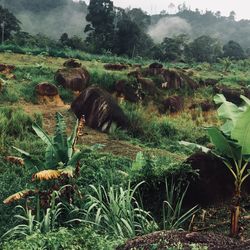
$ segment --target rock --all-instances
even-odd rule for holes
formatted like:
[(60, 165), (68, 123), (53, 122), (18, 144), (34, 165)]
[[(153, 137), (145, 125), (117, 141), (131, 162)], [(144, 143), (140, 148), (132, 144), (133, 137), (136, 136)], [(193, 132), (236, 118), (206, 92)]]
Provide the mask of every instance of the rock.
[(79, 68), (83, 65), (81, 63), (74, 59), (70, 59), (66, 61), (63, 63), (64, 68), (65, 67), (70, 68)]
[(137, 70), (133, 71), (132, 71), (127, 74), (128, 77), (133, 77), (137, 78), (137, 77), (141, 76), (141, 72)]
[(118, 127), (125, 128), (128, 126), (128, 121), (124, 113), (115, 100), (109, 93), (104, 90), (100, 88), (95, 86), (91, 86), (84, 90), (72, 103), (71, 108), (77, 117), (80, 118), (83, 114), (85, 117), (86, 123), (89, 127), (105, 132), (109, 131), (110, 127), (111, 127), (112, 123), (116, 123)]
[(106, 70), (110, 70), (119, 71), (128, 69), (128, 66), (123, 64), (105, 64), (104, 67)]
[(182, 96), (178, 96), (174, 95), (176, 96), (171, 96), (164, 100), (163, 103), (163, 111), (164, 113), (168, 111), (171, 113), (179, 112), (179, 111), (183, 110), (184, 106), (184, 98)]
[(73, 91), (83, 91), (88, 85), (90, 80), (90, 76), (89, 73), (85, 67), (80, 67), (82, 68), (66, 68), (60, 69), (56, 72), (55, 77), (56, 82), (60, 85), (61, 85), (65, 88), (71, 89)]
[[(193, 170), (198, 171), (199, 175), (195, 180), (191, 181), (186, 197), (187, 203), (191, 204), (210, 205), (215, 203), (227, 201), (229, 199), (231, 199), (234, 192), (234, 180), (230, 172), (221, 160), (212, 155), (199, 152), (194, 154), (188, 158), (186, 162), (191, 165)], [(249, 181), (243, 185), (243, 189), (250, 191), (249, 186)]]
[(141, 86), (142, 91), (151, 96), (154, 96), (158, 94), (159, 92), (159, 91), (155, 84), (153, 80), (146, 78), (145, 78), (138, 76), (137, 79), (138, 82)]
[(170, 70), (164, 69), (162, 72), (162, 74), (168, 87), (166, 88), (171, 89), (175, 89), (175, 90), (187, 87), (191, 89), (195, 89), (199, 86), (197, 82), (196, 82), (180, 70)]
[(37, 96), (38, 103), (41, 104), (48, 105), (63, 106), (64, 104), (59, 95), (57, 87), (55, 85), (48, 83), (39, 83), (35, 88), (35, 89)]
[(37, 85), (36, 85), (35, 89), (37, 94), (43, 96), (55, 96), (59, 94), (58, 91), (57, 87), (55, 85), (48, 83), (44, 82), (46, 83), (41, 83)]
[(17, 68), (14, 65), (0, 64), (0, 73), (4, 75), (6, 75), (4, 76), (8, 79), (16, 79), (16, 76), (13, 74), (11, 73)]
[(221, 80), (219, 79), (213, 79), (207, 78), (209, 79), (205, 79), (203, 80), (205, 85), (208, 86), (214, 86)]
[(151, 69), (162, 69), (163, 67), (163, 65), (159, 63), (155, 62), (149, 65), (150, 70)]
[(230, 88), (226, 86), (222, 85), (219, 86), (217, 85), (213, 88), (215, 92), (216, 93), (223, 94), (227, 100), (234, 103), (238, 105), (241, 104), (242, 100), (240, 97), (240, 95), (244, 94), (244, 91), (240, 89)]
[(190, 106), (189, 109), (191, 109), (202, 108), (200, 109), (204, 112), (207, 112), (214, 109), (215, 107), (214, 103), (212, 103), (209, 101), (203, 101), (201, 102), (195, 103)]
[(158, 63), (152, 63), (152, 65), (151, 63), (146, 71), (146, 76), (156, 76), (161, 74), (163, 69), (163, 65)]
[(127, 101), (134, 102), (138, 102), (140, 100), (140, 96), (138, 91), (138, 87), (132, 86), (132, 84), (125, 80), (120, 80), (116, 83), (115, 87), (116, 93), (117, 91), (118, 96), (124, 96), (124, 97)]

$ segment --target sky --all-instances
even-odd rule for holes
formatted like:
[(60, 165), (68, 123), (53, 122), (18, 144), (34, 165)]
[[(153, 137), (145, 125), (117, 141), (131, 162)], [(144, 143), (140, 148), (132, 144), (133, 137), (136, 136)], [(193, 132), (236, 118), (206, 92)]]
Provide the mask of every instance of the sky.
[[(228, 16), (233, 9), (236, 13), (236, 20), (245, 19), (250, 19), (250, 1), (248, 0), (191, 0), (136, 0), (113, 0), (115, 6), (118, 6), (124, 8), (129, 7), (129, 6), (133, 8), (137, 7), (141, 8), (146, 11), (150, 14), (156, 14), (163, 10), (169, 11), (168, 7), (172, 2), (176, 7), (184, 2), (185, 2), (187, 6), (194, 10), (197, 8), (201, 10), (211, 10), (215, 12), (220, 10), (223, 16)], [(86, 0), (87, 4), (90, 0)]]

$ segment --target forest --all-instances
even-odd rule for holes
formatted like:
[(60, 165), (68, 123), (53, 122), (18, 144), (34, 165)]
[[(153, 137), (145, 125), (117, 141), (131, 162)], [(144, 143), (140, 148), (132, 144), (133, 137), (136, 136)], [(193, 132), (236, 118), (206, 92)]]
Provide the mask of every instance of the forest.
[(0, 218), (0, 249), (41, 250), (155, 250), (162, 249), (177, 250), (250, 249), (250, 85), (250, 20), (237, 20), (233, 10), (225, 17), (220, 12), (193, 10), (182, 4), (173, 9), (163, 10), (158, 14), (151, 15), (142, 9), (129, 7), (125, 9), (118, 7), (110, 0), (92, 0), (88, 2), (67, 0), (0, 0)]

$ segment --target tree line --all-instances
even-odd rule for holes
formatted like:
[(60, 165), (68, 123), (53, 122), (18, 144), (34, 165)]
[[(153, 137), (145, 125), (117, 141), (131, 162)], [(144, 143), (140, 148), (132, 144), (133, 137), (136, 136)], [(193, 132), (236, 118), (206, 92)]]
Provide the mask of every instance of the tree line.
[[(89, 13), (86, 16), (87, 25), (83, 29), (86, 39), (76, 35), (70, 37), (67, 33), (63, 33), (57, 41), (38, 33), (38, 35), (31, 35), (21, 29), (21, 24), (14, 14), (6, 8), (0, 6), (0, 22), (1, 26), (2, 42), (14, 43), (18, 46), (64, 48), (68, 47), (72, 49), (82, 50), (91, 53), (101, 54), (110, 53), (121, 56), (134, 57), (139, 56), (153, 59), (161, 61), (170, 61), (185, 62), (190, 61), (205, 62), (214, 62), (220, 58), (227, 57), (233, 59), (243, 59), (250, 56), (250, 49), (244, 50), (238, 42), (231, 40), (222, 45), (220, 41), (208, 35), (204, 34), (192, 40), (188, 34), (180, 34), (173, 37), (165, 37), (161, 43), (154, 42), (147, 32), (149, 26), (157, 21), (160, 17), (170, 15), (165, 13), (155, 16), (150, 16), (139, 8), (129, 9), (116, 8), (111, 0), (91, 0), (87, 8)], [(213, 14), (207, 12), (203, 15), (197, 10), (194, 12), (184, 7), (176, 14), (191, 20), (199, 19), (203, 16), (203, 22), (210, 23), (214, 22), (214, 18), (224, 19), (217, 13)], [(32, 4), (28, 6), (34, 12), (53, 8), (72, 3), (71, 0), (44, 1), (36, 0), (32, 0)], [(29, 4), (31, 0), (20, 0), (24, 6)], [(234, 13), (230, 13), (228, 20), (234, 21)], [(74, 3), (84, 6), (84, 2)], [(17, 0), (9, 0), (9, 4), (16, 1)], [(192, 15), (193, 19), (190, 19)]]

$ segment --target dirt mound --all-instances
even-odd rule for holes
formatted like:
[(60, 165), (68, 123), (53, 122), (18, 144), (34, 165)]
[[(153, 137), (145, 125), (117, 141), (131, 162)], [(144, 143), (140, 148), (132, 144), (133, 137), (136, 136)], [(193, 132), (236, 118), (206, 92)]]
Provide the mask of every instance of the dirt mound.
[(66, 68), (60, 69), (56, 72), (55, 77), (56, 82), (60, 85), (61, 85), (65, 88), (72, 89), (70, 90), (77, 91), (82, 91), (88, 86), (90, 79), (90, 75), (86, 68), (85, 67), (82, 67), (78, 68)]
[(184, 98), (182, 96), (178, 96), (174, 95), (176, 96), (171, 96), (167, 98), (163, 101), (163, 113), (166, 113), (168, 111), (171, 113), (179, 112), (179, 111), (183, 110), (184, 106)]
[(160, 250), (172, 248), (176, 248), (178, 244), (182, 246), (181, 250), (182, 249), (195, 249), (191, 247), (194, 244), (198, 244), (201, 246), (206, 247), (210, 250), (226, 249), (231, 250), (235, 249), (239, 250), (246, 249), (250, 249), (250, 242), (244, 242), (221, 235), (212, 233), (205, 233), (178, 231), (159, 231), (161, 232), (156, 232), (130, 240), (122, 246), (118, 247), (117, 250), (124, 250), (141, 249), (145, 250), (158, 249)]
[(128, 66), (123, 64), (105, 64), (104, 67), (106, 70), (120, 71), (128, 69)]
[(109, 93), (102, 89), (96, 86), (92, 86), (84, 90), (74, 101), (70, 107), (79, 119), (83, 114), (86, 120), (86, 124), (90, 127), (98, 130), (107, 132), (110, 128), (112, 123), (116, 123), (120, 127), (124, 128), (127, 127), (127, 119), (121, 108), (120, 108), (115, 100)]
[(70, 59), (66, 61), (63, 63), (64, 68), (65, 67), (70, 68), (79, 68), (83, 65), (81, 63), (74, 59)]

